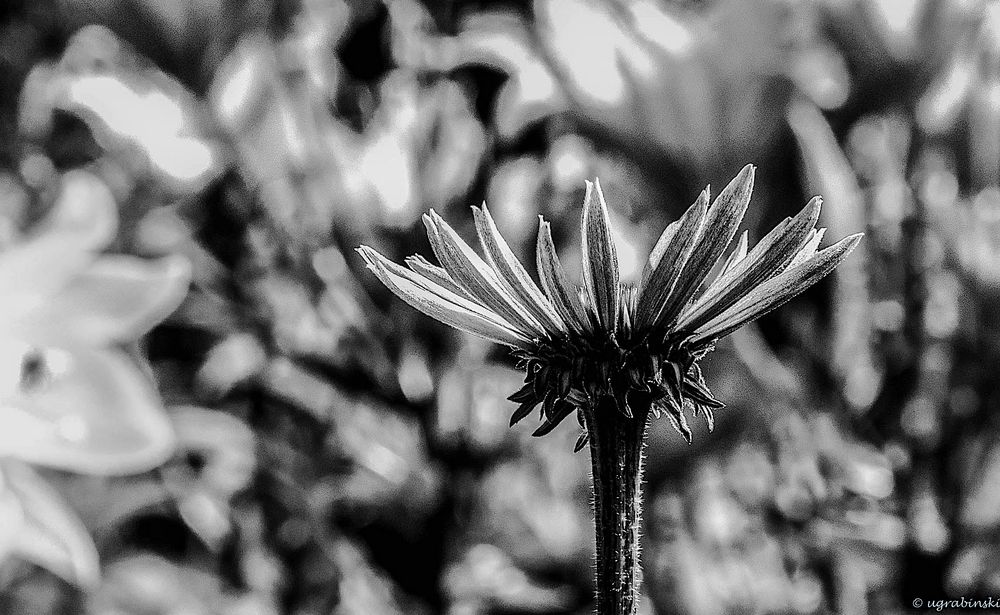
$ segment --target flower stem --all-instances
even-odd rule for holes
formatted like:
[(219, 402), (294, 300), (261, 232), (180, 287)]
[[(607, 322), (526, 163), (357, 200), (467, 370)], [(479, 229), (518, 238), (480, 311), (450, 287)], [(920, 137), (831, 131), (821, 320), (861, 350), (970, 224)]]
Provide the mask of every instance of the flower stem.
[(637, 609), (641, 571), (639, 563), (639, 536), (641, 521), (642, 449), (649, 410), (649, 403), (632, 404), (633, 418), (628, 418), (621, 413), (612, 399), (606, 398), (597, 404), (585, 409), (586, 427), (589, 434), (593, 478), (596, 543), (596, 591), (597, 615), (635, 615)]

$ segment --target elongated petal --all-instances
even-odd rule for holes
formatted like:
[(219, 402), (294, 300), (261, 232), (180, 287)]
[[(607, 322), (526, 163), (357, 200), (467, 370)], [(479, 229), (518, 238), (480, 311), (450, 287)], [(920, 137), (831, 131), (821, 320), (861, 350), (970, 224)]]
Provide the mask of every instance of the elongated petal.
[(719, 314), (760, 284), (785, 270), (814, 233), (813, 228), (818, 220), (822, 201), (819, 197), (815, 197), (793, 218), (775, 229), (745, 258), (738, 263), (729, 271), (723, 273), (679, 319), (677, 329), (694, 329)]
[(180, 255), (156, 260), (141, 259), (129, 256), (103, 256), (51, 297), (45, 305), (13, 323), (19, 336), (36, 344), (74, 343), (95, 346), (103, 346), (135, 340), (174, 311), (187, 294), (191, 273), (190, 261)]
[(595, 180), (593, 184), (588, 181), (581, 229), (582, 241), (584, 286), (601, 325), (607, 331), (615, 331), (619, 307), (618, 283), (619, 279), (619, 267), (616, 250), (611, 233), (609, 214), (599, 181)]
[[(691, 254), (697, 240), (703, 232), (709, 198), (707, 191), (702, 191), (696, 201), (685, 213), (679, 221), (679, 225), (673, 233), (669, 228), (664, 232), (664, 236), (670, 235), (668, 242), (662, 249), (648, 279), (641, 289), (636, 313), (637, 327), (641, 329), (655, 322), (661, 311), (666, 307), (665, 303)], [(655, 254), (663, 241), (663, 236), (653, 250)]]
[(670, 245), (681, 224), (683, 217), (671, 223), (664, 229), (650, 253), (644, 266), (640, 281), (639, 289), (645, 288), (653, 272), (661, 261), (666, 250)]
[[(127, 356), (118, 351), (77, 348), (47, 348), (35, 351), (32, 361), (38, 374), (34, 382), (28, 382), (14, 390), (7, 390), (0, 401), (4, 409), (4, 429), (0, 431), (0, 457), (15, 457), (35, 464), (77, 472), (102, 475), (128, 474), (150, 470), (165, 461), (174, 451), (174, 436), (172, 428), (152, 383)], [(4, 360), (4, 364), (11, 367), (12, 361)]]
[(825, 228), (820, 228), (812, 231), (804, 244), (795, 255), (789, 265), (791, 267), (803, 262), (814, 255), (817, 251), (819, 245), (824, 237), (826, 230)]
[(475, 298), (454, 281), (444, 268), (434, 265), (421, 255), (415, 255), (406, 258), (405, 261), (410, 269), (418, 274), (456, 294), (475, 302)]
[(5, 483), (6, 493), (16, 501), (23, 513), (9, 552), (49, 570), (67, 581), (82, 588), (91, 588), (98, 583), (100, 575), (98, 554), (91, 538), (79, 517), (53, 487), (29, 466), (12, 460), (6, 460), (0, 470), (0, 478)]
[(499, 315), (506, 321), (516, 326), (518, 330), (534, 336), (544, 337), (548, 334), (545, 329), (501, 282), (494, 271), (477, 255), (441, 217), (432, 211), (423, 217), (432, 248), (443, 266), (454, 280), (474, 297), (478, 303)]
[(386, 259), (370, 248), (362, 246), (358, 251), (378, 278), (395, 294), (410, 305), (427, 315), (445, 324), (495, 342), (522, 348), (527, 342), (527, 338), (515, 331), (512, 326), (497, 315), (492, 314), (482, 307)]
[(859, 233), (848, 237), (816, 254), (808, 260), (793, 267), (770, 279), (745, 296), (724, 312), (696, 330), (691, 342), (696, 345), (727, 335), (736, 329), (786, 302), (815, 283), (831, 271), (850, 254), (860, 241), (863, 235)]
[(704, 281), (733, 238), (743, 218), (752, 192), (754, 177), (754, 167), (748, 164), (722, 191), (707, 212), (703, 233), (699, 237), (695, 246), (663, 309), (657, 317), (654, 326), (670, 326), (691, 298), (691, 296)]
[(732, 270), (734, 266), (747, 256), (748, 244), (748, 231), (744, 231), (739, 238), (737, 246), (731, 253), (721, 271), (721, 275), (723, 275), (727, 272)]
[(548, 299), (536, 285), (501, 235), (485, 203), (481, 209), (473, 207), (478, 234), (484, 250), (493, 267), (534, 317), (550, 331), (566, 332), (566, 326)]
[(556, 252), (551, 233), (550, 224), (539, 217), (539, 228), (536, 253), (538, 271), (542, 287), (563, 320), (567, 324), (578, 332), (586, 332), (591, 330), (588, 316), (581, 302), (576, 289), (568, 282)]

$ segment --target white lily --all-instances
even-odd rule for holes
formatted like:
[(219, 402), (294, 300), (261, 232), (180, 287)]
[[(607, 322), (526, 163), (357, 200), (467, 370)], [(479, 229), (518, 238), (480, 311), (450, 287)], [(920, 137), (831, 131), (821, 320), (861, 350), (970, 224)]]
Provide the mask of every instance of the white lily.
[(24, 557), (83, 587), (97, 581), (99, 570), (96, 549), (78, 517), (30, 465), (95, 475), (118, 475), (142, 472), (156, 467), (173, 453), (174, 434), (153, 382), (120, 346), (138, 339), (175, 309), (187, 292), (191, 266), (182, 256), (148, 260), (129, 256), (101, 254), (117, 231), (117, 211), (110, 193), (99, 179), (82, 171), (65, 174), (61, 194), (52, 212), (24, 239), (0, 252), (0, 507), (0, 561), (11, 556)]

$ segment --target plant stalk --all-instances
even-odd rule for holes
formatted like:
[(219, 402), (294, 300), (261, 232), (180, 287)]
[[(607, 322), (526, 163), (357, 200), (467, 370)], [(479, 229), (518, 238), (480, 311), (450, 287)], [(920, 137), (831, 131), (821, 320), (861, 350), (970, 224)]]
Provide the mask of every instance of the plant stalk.
[(624, 417), (612, 399), (606, 398), (597, 404), (585, 409), (586, 428), (589, 435), (593, 479), (596, 544), (596, 593), (597, 615), (634, 615), (637, 611), (641, 571), (639, 560), (640, 551), (642, 451), (650, 403), (631, 403), (634, 418)]

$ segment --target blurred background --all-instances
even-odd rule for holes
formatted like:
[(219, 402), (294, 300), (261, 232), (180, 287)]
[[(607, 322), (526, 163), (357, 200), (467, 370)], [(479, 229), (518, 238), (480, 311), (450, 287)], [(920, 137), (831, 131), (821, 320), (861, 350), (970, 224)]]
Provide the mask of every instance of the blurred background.
[(0, 613), (127, 615), (591, 614), (592, 533), (587, 452), (574, 455), (571, 426), (534, 440), (530, 424), (506, 427), (520, 378), (503, 350), (439, 325), (396, 300), (365, 271), (352, 247), (364, 242), (395, 258), (429, 252), (419, 216), (432, 206), (471, 239), (470, 205), (487, 200), (505, 236), (530, 264), (539, 213), (551, 220), (564, 264), (579, 262), (578, 220), (585, 179), (599, 175), (609, 199), (623, 273), (635, 277), (652, 242), (708, 182), (718, 190), (748, 161), (760, 167), (746, 226), (753, 241), (816, 194), (826, 197), (822, 222), (834, 239), (865, 229), (866, 239), (835, 276), (722, 344), (703, 366), (712, 389), (727, 404), (712, 435), (699, 423), (691, 447), (664, 422), (651, 426), (647, 456), (643, 614), (906, 613), (914, 600), (1000, 595), (1000, 315), (1000, 3), (995, 0), (243, 0), (5, 0), (0, 6), (0, 554)]

